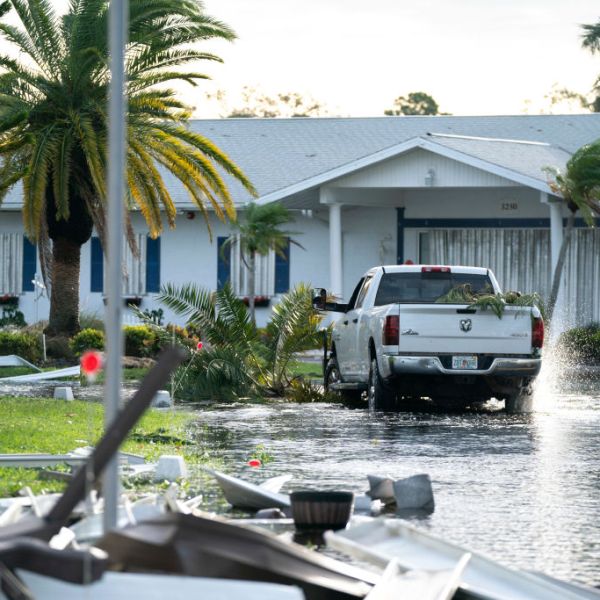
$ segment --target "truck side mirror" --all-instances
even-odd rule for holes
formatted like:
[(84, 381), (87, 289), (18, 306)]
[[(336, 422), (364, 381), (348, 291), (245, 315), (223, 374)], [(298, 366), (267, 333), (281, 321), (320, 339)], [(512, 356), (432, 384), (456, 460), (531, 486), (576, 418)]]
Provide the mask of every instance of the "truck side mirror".
[(312, 303), (314, 308), (320, 310), (326, 310), (326, 306), (327, 292), (325, 288), (314, 288), (313, 291), (313, 298)]
[(321, 311), (340, 312), (348, 312), (348, 305), (341, 303), (327, 301), (327, 291), (323, 288), (315, 288), (313, 291), (313, 298), (312, 303), (314, 308)]

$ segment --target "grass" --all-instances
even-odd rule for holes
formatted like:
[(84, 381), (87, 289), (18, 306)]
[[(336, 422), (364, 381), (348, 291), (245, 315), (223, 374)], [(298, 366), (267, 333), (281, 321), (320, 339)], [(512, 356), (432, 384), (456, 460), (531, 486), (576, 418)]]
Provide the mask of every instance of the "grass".
[(8, 377), (12, 377), (34, 373), (37, 372), (27, 367), (0, 367), (0, 378)]
[[(71, 402), (34, 398), (12, 398), (0, 397), (0, 453), (41, 453), (64, 454), (78, 447), (95, 444), (102, 434), (103, 422), (103, 407), (99, 403), (76, 401)], [(171, 412), (148, 410), (123, 445), (121, 450), (144, 456), (148, 461), (156, 460), (161, 454), (181, 454), (188, 464), (197, 464), (206, 460), (207, 454), (190, 439), (190, 430), (197, 417), (196, 413), (179, 411)], [(38, 469), (0, 468), (0, 497), (15, 496), (23, 486), (30, 486), (34, 493), (60, 491), (66, 486), (63, 482), (38, 479)]]
[[(149, 372), (150, 368), (127, 368), (123, 370), (123, 381), (141, 381), (145, 376)], [(27, 367), (0, 367), (0, 378), (7, 377), (13, 377), (22, 375), (33, 374), (37, 372)], [(95, 382), (100, 384), (104, 382), (104, 372), (102, 372)], [(53, 368), (44, 368), (41, 370), (46, 371), (53, 370), (56, 368), (52, 367)], [(71, 378), (64, 378), (67, 379), (77, 379), (77, 377), (73, 377)]]
[(291, 375), (295, 377), (300, 376), (313, 379), (322, 379), (323, 375), (321, 362), (302, 362), (298, 361), (291, 364), (290, 367), (290, 371)]

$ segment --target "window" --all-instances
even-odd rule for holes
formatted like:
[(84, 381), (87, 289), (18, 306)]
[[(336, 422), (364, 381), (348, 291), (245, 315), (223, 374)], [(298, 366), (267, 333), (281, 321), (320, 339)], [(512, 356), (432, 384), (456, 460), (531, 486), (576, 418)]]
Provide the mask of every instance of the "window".
[(37, 260), (36, 245), (32, 244), (27, 237), (23, 237), (23, 258), (22, 281), (22, 291), (27, 292), (34, 291), (34, 281), (37, 269)]
[(367, 294), (373, 279), (373, 275), (366, 278), (361, 290), (358, 295), (354, 308), (360, 308), (362, 305)]
[(490, 278), (486, 275), (459, 273), (436, 272), (432, 273), (414, 272), (384, 274), (380, 282), (375, 301), (375, 306), (380, 306), (392, 303), (434, 303), (444, 296), (452, 289), (464, 285), (469, 285), (473, 293), (489, 292), (493, 287)]
[[(143, 294), (158, 292), (160, 287), (160, 239), (153, 240), (144, 234), (135, 234), (135, 240), (140, 254), (136, 257), (125, 240), (123, 250), (123, 269), (124, 273), (122, 285), (122, 294), (127, 297), (145, 295)], [(105, 292), (104, 276), (106, 272), (105, 261), (99, 237), (91, 237), (91, 292)]]
[(5, 233), (0, 235), (0, 295), (16, 295), (21, 293), (22, 289), (23, 263), (23, 235), (19, 233)]
[[(257, 256), (255, 266), (255, 296), (261, 296), (272, 297), (273, 295), (288, 292), (290, 284), (290, 246), (289, 240), (283, 252), (284, 256), (277, 255), (273, 250), (266, 256)], [(242, 258), (239, 244), (226, 244), (228, 237), (224, 236), (217, 239), (217, 289), (221, 289), (229, 281), (235, 294), (241, 297), (249, 296), (249, 269)]]

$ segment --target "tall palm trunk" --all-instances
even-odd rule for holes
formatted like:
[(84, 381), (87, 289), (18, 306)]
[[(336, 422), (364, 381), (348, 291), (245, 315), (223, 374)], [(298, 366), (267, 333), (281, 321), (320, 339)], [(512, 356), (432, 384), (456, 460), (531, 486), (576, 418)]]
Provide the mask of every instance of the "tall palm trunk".
[(560, 289), (567, 251), (571, 241), (574, 227), (575, 216), (575, 212), (571, 210), (567, 222), (566, 230), (563, 239), (556, 266), (555, 267), (552, 282), (552, 286), (548, 304), (546, 317), (547, 319), (547, 327), (551, 326), (553, 315), (555, 309), (556, 303)]
[(81, 246), (77, 243), (64, 237), (58, 237), (53, 240), (53, 261), (49, 324), (45, 332), (50, 336), (72, 336), (80, 330), (79, 320), (79, 287)]
[(254, 325), (256, 324), (255, 313), (255, 284), (256, 252), (250, 252), (248, 268), (248, 284), (249, 292), (248, 290), (249, 309), (251, 321)]

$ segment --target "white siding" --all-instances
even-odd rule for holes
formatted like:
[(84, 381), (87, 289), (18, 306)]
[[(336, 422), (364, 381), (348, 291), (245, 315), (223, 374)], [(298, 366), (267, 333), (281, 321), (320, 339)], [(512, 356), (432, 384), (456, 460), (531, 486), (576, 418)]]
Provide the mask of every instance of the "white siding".
[(401, 155), (381, 162), (341, 178), (331, 183), (331, 187), (363, 187), (384, 188), (395, 187), (416, 188), (427, 187), (425, 179), (430, 169), (434, 171), (433, 187), (485, 187), (514, 186), (519, 185), (511, 181), (464, 164), (421, 149), (416, 149)]

